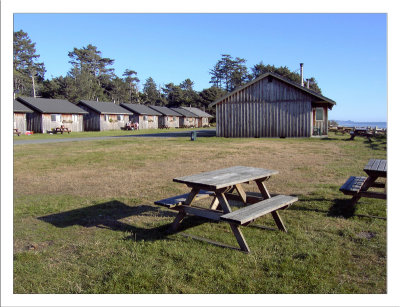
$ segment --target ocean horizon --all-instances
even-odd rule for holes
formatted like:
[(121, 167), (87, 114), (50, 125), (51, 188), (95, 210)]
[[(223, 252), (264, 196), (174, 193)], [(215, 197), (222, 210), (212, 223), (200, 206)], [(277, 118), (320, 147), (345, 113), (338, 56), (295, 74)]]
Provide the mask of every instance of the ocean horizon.
[(377, 127), (383, 129), (387, 129), (387, 122), (358, 122), (347, 120), (349, 121), (333, 120), (338, 123), (339, 126), (350, 127)]

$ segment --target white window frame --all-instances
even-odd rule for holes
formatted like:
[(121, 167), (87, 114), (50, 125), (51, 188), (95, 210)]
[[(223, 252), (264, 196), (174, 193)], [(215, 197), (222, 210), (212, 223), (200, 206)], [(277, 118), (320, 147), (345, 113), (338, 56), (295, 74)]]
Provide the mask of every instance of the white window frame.
[(109, 115), (108, 114), (104, 114), (104, 121), (108, 121), (109, 119)]
[[(324, 121), (324, 109), (325, 108), (319, 107), (316, 108), (315, 119), (317, 121)], [(318, 111), (321, 111), (322, 117), (322, 119), (318, 119)]]
[(120, 121), (124, 121), (124, 115), (120, 114), (117, 115), (117, 120)]
[(78, 115), (76, 114), (72, 114), (72, 121), (74, 122), (78, 122)]
[(145, 121), (149, 120), (148, 119), (147, 115), (143, 115), (143, 120)]
[[(61, 122), (61, 114), (51, 114), (51, 121), (54, 122)], [(53, 119), (53, 115), (54, 117), (56, 119)]]
[(156, 121), (157, 117), (158, 116), (153, 116), (153, 120)]

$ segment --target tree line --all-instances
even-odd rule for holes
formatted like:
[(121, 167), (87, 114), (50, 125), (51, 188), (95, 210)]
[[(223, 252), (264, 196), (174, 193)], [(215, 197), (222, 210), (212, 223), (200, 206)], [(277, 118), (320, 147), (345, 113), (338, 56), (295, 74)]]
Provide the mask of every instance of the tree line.
[[(14, 32), (13, 72), (14, 90), (15, 96), (27, 96), (65, 99), (76, 103), (80, 100), (87, 100), (110, 101), (117, 103), (137, 103), (172, 107), (187, 106), (198, 107), (205, 110), (210, 103), (250, 81), (267, 72), (273, 72), (300, 84), (300, 73), (290, 71), (287, 67), (276, 67), (272, 65), (266, 65), (261, 62), (248, 69), (246, 65), (246, 60), (238, 57), (234, 58), (228, 54), (221, 55), (221, 59), (210, 69), (210, 87), (197, 92), (193, 88), (194, 82), (188, 78), (177, 84), (171, 82), (162, 86), (158, 86), (152, 77), (147, 78), (143, 83), (141, 91), (139, 88), (140, 80), (133, 69), (127, 68), (121, 77), (116, 75), (113, 67), (114, 59), (103, 57), (101, 51), (97, 47), (90, 44), (81, 48), (74, 48), (68, 54), (71, 67), (65, 76), (61, 76), (45, 79), (45, 66), (43, 62), (39, 62), (40, 55), (36, 54), (35, 44), (23, 30)], [(322, 93), (314, 77), (310, 78), (310, 89)], [(213, 113), (213, 109), (208, 111)]]

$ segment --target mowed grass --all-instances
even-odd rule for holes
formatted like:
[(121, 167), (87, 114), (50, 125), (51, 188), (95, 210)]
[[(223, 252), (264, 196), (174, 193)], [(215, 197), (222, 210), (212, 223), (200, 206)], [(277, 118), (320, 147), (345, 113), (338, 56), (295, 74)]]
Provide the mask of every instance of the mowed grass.
[[(363, 168), (369, 158), (386, 158), (386, 139), (373, 139), (372, 143), (357, 137), (355, 141), (347, 141), (345, 137), (333, 134), (327, 139), (248, 139), (200, 138), (193, 142), (188, 137), (166, 138), (134, 138), (79, 142), (14, 146), (14, 293), (314, 293), (386, 293), (386, 200), (362, 199), (353, 210), (349, 206), (349, 197), (339, 192), (339, 188), (350, 175), (363, 175)], [(227, 223), (212, 222), (196, 217), (185, 218), (178, 233), (169, 234), (167, 230), (176, 213), (152, 204), (155, 200), (190, 191), (186, 186), (172, 182), (172, 178), (235, 165), (244, 165), (278, 170), (279, 174), (269, 180), (266, 185), (272, 194), (298, 195), (299, 201), (280, 214), (288, 229), (287, 233), (277, 231), (271, 215), (259, 219), (254, 223), (268, 226), (271, 230), (248, 227), (241, 228), (252, 252), (247, 254), (194, 239), (189, 236), (201, 237), (235, 246), (237, 243)], [(257, 187), (252, 184), (243, 186), (249, 191), (257, 191)]]

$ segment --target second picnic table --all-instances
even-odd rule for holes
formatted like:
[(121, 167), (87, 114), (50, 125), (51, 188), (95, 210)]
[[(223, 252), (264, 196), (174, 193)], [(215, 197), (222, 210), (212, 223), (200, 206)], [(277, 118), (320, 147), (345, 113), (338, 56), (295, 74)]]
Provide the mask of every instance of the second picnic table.
[[(374, 198), (379, 199), (386, 199), (387, 195), (386, 194), (386, 183), (376, 182), (378, 178), (387, 178), (387, 161), (382, 159), (370, 159), (364, 168), (364, 172), (369, 176), (351, 176), (339, 190), (346, 195), (353, 195), (352, 202), (353, 206), (362, 197)], [(368, 191), (371, 187), (380, 188), (384, 188), (385, 190), (384, 192), (380, 192)]]
[[(206, 218), (217, 221), (223, 221), (228, 222), (232, 231), (236, 238), (241, 250), (245, 252), (251, 252), (239, 227), (240, 226), (246, 226), (255, 219), (269, 213), (271, 213), (278, 228), (283, 231), (286, 231), (284, 224), (277, 211), (277, 210), (286, 208), (299, 199), (296, 197), (281, 195), (273, 196), (272, 198), (264, 183), (273, 175), (278, 174), (278, 171), (244, 166), (236, 166), (172, 179), (174, 182), (186, 184), (191, 189), (190, 193), (172, 197), (154, 202), (159, 205), (178, 211), (177, 215), (170, 228), (175, 231), (185, 216), (189, 214)], [(242, 183), (248, 183), (254, 180), (261, 194), (257, 196), (247, 194), (242, 187)], [(209, 209), (193, 206), (192, 202), (212, 196), (213, 198)], [(239, 200), (247, 206), (232, 212), (229, 200)]]

